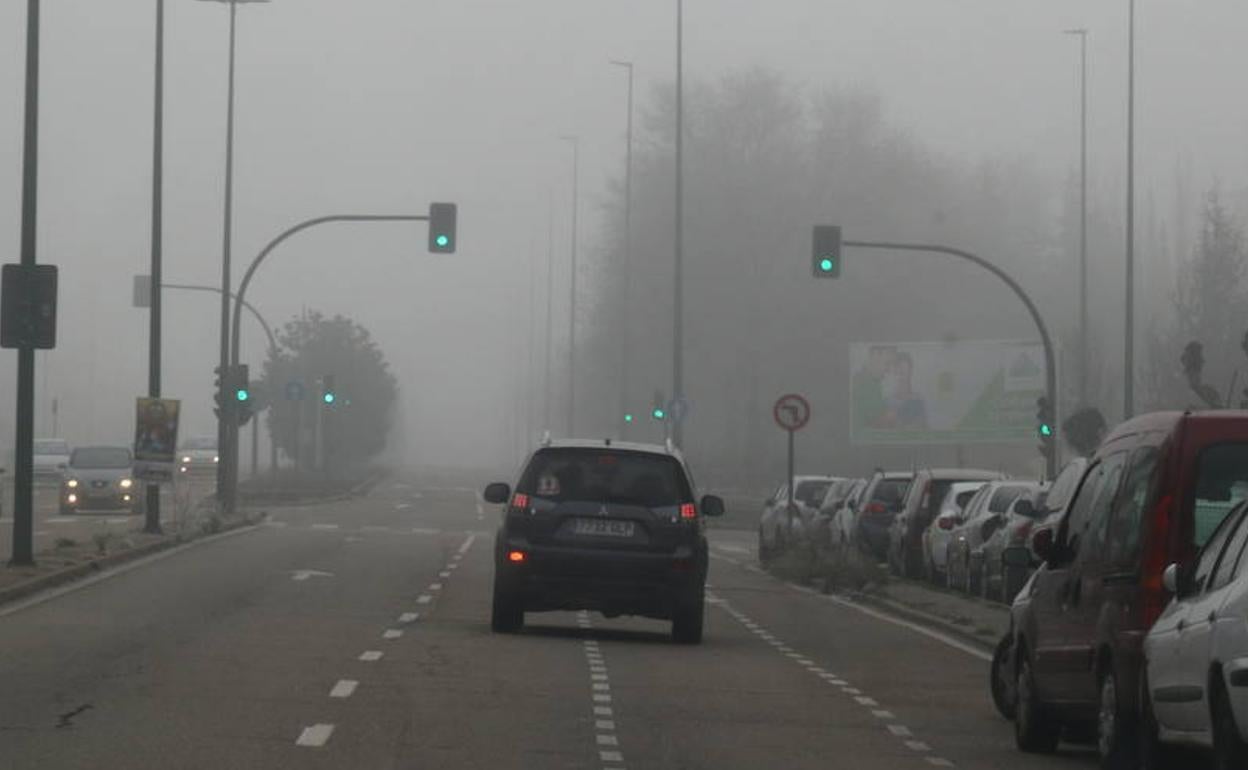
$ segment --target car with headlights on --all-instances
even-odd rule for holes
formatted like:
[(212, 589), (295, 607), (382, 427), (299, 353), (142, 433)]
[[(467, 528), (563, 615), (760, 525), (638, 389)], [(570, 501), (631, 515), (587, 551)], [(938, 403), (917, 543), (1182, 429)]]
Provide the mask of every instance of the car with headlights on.
[(215, 472), (219, 460), (216, 437), (190, 437), (177, 449), (178, 473), (189, 475), (203, 473)]
[(62, 515), (95, 510), (127, 510), (138, 513), (141, 509), (141, 495), (133, 474), (133, 454), (126, 446), (92, 446), (73, 449), (61, 483), (59, 508)]

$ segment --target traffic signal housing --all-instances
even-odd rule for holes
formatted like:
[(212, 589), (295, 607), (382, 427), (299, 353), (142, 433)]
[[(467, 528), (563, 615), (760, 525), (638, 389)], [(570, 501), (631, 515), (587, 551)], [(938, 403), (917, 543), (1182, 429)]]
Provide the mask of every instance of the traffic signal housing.
[(839, 278), (841, 272), (842, 250), (842, 235), (840, 226), (818, 225), (813, 228), (812, 251), (812, 268), (814, 276), (820, 278)]
[(429, 252), (453, 254), (456, 250), (457, 240), (457, 205), (453, 203), (432, 203), (429, 208), (428, 247)]
[(322, 392), (321, 397), (322, 403), (326, 406), (333, 406), (337, 400), (337, 394), (335, 384), (335, 376), (331, 374), (327, 374), (322, 379)]
[(225, 393), (229, 378), (225, 373), (229, 368), (218, 366), (214, 368), (214, 390), (213, 388), (215, 406), (214, 407), (214, 415), (220, 420), (223, 414), (228, 414), (230, 410), (229, 405), (225, 398)]
[(1037, 432), (1040, 442), (1039, 450), (1047, 457), (1052, 451), (1056, 438), (1056, 430), (1053, 406), (1048, 397), (1042, 396), (1037, 399)]
[(236, 424), (240, 426), (247, 424), (253, 416), (253, 403), (250, 385), (248, 365), (242, 364), (231, 367), (229, 385), (226, 392), (226, 399), (232, 402), (232, 411), (235, 417)]

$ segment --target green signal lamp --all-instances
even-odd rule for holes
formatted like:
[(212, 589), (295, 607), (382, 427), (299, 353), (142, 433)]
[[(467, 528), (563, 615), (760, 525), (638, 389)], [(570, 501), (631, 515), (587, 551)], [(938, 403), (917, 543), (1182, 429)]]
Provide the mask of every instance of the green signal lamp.
[(332, 404), (336, 401), (336, 397), (334, 393), (330, 392), (323, 393), (323, 402), (326, 404)]
[(652, 414), (653, 418), (657, 420), (663, 420), (667, 414), (663, 408), (657, 407), (653, 409)]
[(1039, 425), (1039, 432), (1042, 437), (1049, 438), (1053, 436), (1054, 432), (1052, 426), (1046, 423)]
[(634, 420), (634, 416), (630, 413), (624, 414), (624, 421), (627, 423), (632, 423)]
[(235, 394), (236, 400), (241, 403), (249, 401), (250, 395), (248, 390), (244, 388), (238, 388)]
[(833, 273), (835, 266), (835, 262), (833, 258), (829, 257), (823, 257), (818, 264), (820, 271), (824, 273)]

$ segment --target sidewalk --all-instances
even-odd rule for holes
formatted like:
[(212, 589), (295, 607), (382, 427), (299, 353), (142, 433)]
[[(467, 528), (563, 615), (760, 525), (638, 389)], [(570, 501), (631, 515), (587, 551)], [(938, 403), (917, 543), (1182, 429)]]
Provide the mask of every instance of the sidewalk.
[(969, 641), (991, 649), (1009, 629), (1009, 606), (979, 599), (936, 587), (893, 578), (886, 585), (874, 587), (869, 593), (854, 595), (857, 600), (876, 604), (921, 623), (936, 625)]

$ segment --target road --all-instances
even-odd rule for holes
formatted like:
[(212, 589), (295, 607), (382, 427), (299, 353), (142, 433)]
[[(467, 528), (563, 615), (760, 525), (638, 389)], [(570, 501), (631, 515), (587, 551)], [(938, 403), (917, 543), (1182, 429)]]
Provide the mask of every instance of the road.
[[(65, 539), (88, 544), (96, 534), (103, 532), (119, 535), (142, 526), (142, 517), (125, 510), (115, 511), (86, 511), (71, 515), (60, 515), (58, 501), (59, 486), (54, 482), (38, 482), (34, 489), (34, 545), (36, 553), (54, 548), (58, 540)], [(162, 493), (162, 522), (169, 523), (179, 514), (179, 502), (183, 508), (188, 501), (197, 500), (213, 491), (215, 484), (211, 476), (201, 476), (180, 484), (177, 492), (166, 488)], [(0, 555), (6, 560), (11, 552), (13, 513), (10, 483), (0, 496), (3, 501), (0, 517)]]
[(995, 714), (987, 696), (983, 653), (849, 604), (777, 581), (753, 566), (749, 532), (715, 531), (706, 641), (697, 648), (673, 645), (664, 622), (563, 613), (532, 615), (522, 635), (493, 635), (488, 628), (491, 536), (496, 514), (480, 506), (473, 491), (400, 480), (383, 483), (370, 496), (345, 503), (274, 511), (272, 521), (131, 565), (118, 574), (44, 600), (0, 609), (0, 769), (105, 768), (707, 768), (1091, 768), (1095, 763), (1086, 750), (1042, 758), (1016, 753), (1009, 725)]

